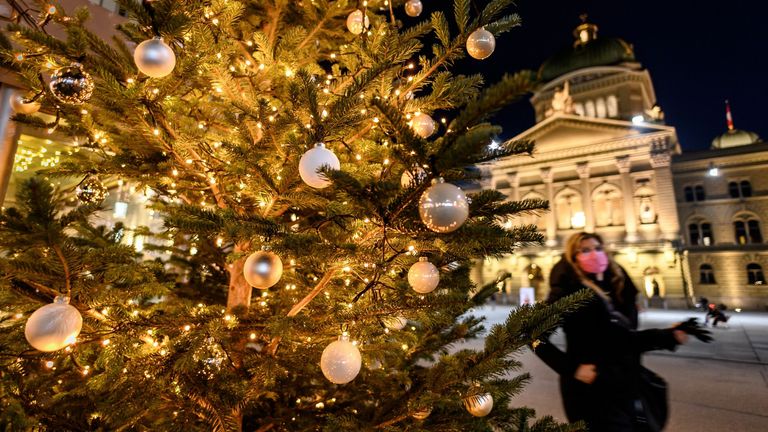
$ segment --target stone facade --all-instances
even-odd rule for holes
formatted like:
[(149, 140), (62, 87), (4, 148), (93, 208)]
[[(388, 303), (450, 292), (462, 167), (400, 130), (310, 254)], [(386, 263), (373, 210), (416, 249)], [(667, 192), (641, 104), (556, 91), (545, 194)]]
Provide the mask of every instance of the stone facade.
[[(764, 269), (768, 269), (768, 246), (765, 242), (765, 216), (768, 212), (768, 177), (764, 174), (768, 163), (768, 143), (755, 143), (735, 147), (697, 152), (676, 156), (673, 165), (678, 212), (683, 232), (683, 239), (689, 262), (693, 289), (696, 295), (706, 297), (710, 302), (723, 303), (733, 308), (764, 309), (768, 308), (768, 287), (764, 278)], [(697, 186), (702, 193), (697, 196)]]

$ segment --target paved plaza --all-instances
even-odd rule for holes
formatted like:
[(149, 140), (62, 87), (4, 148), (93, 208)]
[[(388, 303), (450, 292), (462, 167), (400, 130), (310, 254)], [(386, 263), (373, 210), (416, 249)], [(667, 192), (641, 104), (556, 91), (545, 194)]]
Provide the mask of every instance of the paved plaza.
[[(670, 388), (671, 417), (666, 431), (675, 432), (726, 431), (768, 431), (768, 313), (745, 313), (733, 314), (727, 328), (711, 329), (715, 338), (712, 344), (704, 344), (695, 339), (673, 352), (655, 352), (644, 356), (644, 364), (667, 380)], [(538, 415), (551, 415), (560, 420), (566, 421), (560, 400), (557, 376), (528, 350), (520, 358), (533, 379), (523, 393), (515, 399), (515, 405), (524, 405), (536, 409)], [(692, 316), (703, 319), (704, 312), (673, 310), (646, 310), (641, 315), (641, 328), (666, 327)], [(489, 306), (477, 310), (476, 314), (486, 316), (489, 324), (502, 322), (510, 312), (510, 306)], [(562, 337), (556, 335), (552, 340), (562, 345)], [(481, 345), (481, 340), (471, 343)]]

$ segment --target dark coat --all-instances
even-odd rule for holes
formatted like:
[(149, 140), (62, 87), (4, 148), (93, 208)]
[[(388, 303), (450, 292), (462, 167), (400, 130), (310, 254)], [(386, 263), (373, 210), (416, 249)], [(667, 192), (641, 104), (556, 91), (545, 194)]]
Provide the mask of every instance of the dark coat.
[[(563, 317), (562, 326), (566, 341), (566, 353), (562, 351), (548, 341), (544, 341), (536, 347), (535, 352), (542, 360), (560, 375), (561, 389), (564, 407), (569, 420), (573, 422), (583, 420), (592, 432), (634, 432), (639, 430), (635, 425), (638, 382), (640, 378), (640, 357), (643, 352), (660, 349), (674, 349), (677, 344), (671, 329), (656, 329), (637, 331), (638, 313), (636, 305), (637, 289), (622, 268), (624, 287), (620, 294), (610, 285), (614, 275), (610, 269), (605, 273), (603, 281), (597, 281), (593, 275), (589, 275), (593, 282), (611, 297), (610, 305), (596, 295), (586, 304), (574, 312)], [(548, 302), (552, 302), (585, 288), (571, 266), (563, 259), (554, 266), (550, 276), (551, 290)], [(599, 375), (592, 385), (585, 384), (572, 378), (580, 364), (595, 364)]]

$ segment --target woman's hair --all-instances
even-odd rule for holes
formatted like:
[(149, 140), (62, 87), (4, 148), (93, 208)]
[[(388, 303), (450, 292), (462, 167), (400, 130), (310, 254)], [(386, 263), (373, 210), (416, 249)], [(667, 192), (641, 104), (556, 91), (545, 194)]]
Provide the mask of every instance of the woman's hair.
[[(586, 275), (579, 265), (576, 257), (580, 251), (582, 241), (591, 239), (595, 239), (599, 244), (605, 247), (602, 237), (594, 233), (581, 232), (574, 234), (568, 238), (565, 247), (564, 256), (566, 261), (577, 275), (581, 279), (585, 279)], [(611, 255), (606, 250), (606, 255), (608, 258), (610, 272), (612, 276), (610, 282), (618, 300), (621, 301), (621, 293), (624, 287), (624, 283), (625, 275), (623, 271), (613, 259)]]

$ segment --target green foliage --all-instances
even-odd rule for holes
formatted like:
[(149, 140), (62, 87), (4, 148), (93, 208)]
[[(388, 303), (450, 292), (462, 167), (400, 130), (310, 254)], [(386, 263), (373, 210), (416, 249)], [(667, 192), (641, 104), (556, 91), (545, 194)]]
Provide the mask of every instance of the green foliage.
[[(106, 181), (119, 179), (152, 193), (149, 206), (163, 217), (163, 228), (155, 233), (145, 227), (99, 226), (97, 206), (68, 207), (47, 181), (33, 179), (20, 187), (16, 206), (0, 214), (0, 327), (0, 425), (7, 429), (88, 430), (267, 430), (558, 431), (577, 430), (511, 405), (528, 380), (514, 354), (556, 327), (560, 315), (584, 300), (579, 296), (548, 306), (521, 307), (485, 335), (483, 320), (471, 315), (496, 289), (495, 283), (479, 287), (470, 279), (470, 270), (480, 260), (505, 256), (517, 248), (544, 240), (534, 226), (509, 226), (516, 216), (544, 211), (548, 204), (538, 200), (514, 202), (495, 190), (471, 193), (470, 219), (452, 234), (430, 232), (418, 218), (418, 199), (436, 176), (469, 184), (477, 179), (465, 168), (501, 157), (531, 155), (534, 143), (508, 141), (492, 149), (487, 145), (503, 131), (491, 122), (494, 112), (524, 97), (535, 85), (529, 72), (511, 74), (485, 89), (482, 75), (454, 75), (450, 66), (464, 58), (467, 35), (482, 26), (498, 35), (520, 24), (517, 15), (507, 15), (511, 0), (493, 0), (476, 10), (465, 0), (432, 15), (407, 29), (381, 0), (368, 0), (369, 30), (356, 37), (345, 30), (345, 19), (360, 3), (356, 1), (121, 0), (129, 19), (118, 27), (120, 35), (105, 41), (89, 30), (87, 10), (58, 10), (49, 23), (61, 32), (13, 24), (7, 36), (29, 57), (20, 64), (4, 43), (0, 59), (15, 70), (57, 120), (51, 123), (36, 116), (15, 116), (16, 121), (40, 128), (52, 128), (80, 143), (80, 151), (44, 173), (48, 177), (96, 174)], [(62, 293), (69, 293), (85, 321), (78, 342), (67, 350), (45, 354), (30, 349), (23, 337), (24, 317)], [(344, 329), (360, 344), (364, 367), (353, 382), (340, 386), (327, 382), (318, 365), (321, 352)], [(61, 105), (48, 91), (39, 77), (74, 61), (80, 61), (96, 82), (93, 98), (83, 106)], [(285, 269), (278, 284), (249, 298), (241, 270), (246, 256), (266, 245), (281, 257)], [(160, 35), (175, 51), (177, 64), (170, 77), (154, 79), (137, 72), (130, 45)], [(313, 190), (299, 179), (299, 159), (316, 142), (324, 142), (340, 159), (342, 170), (320, 169), (332, 186)], [(423, 255), (440, 269), (440, 285), (435, 293), (420, 296), (408, 286), (407, 271)], [(408, 122), (416, 111), (445, 116), (432, 138), (417, 137)], [(491, 392), (496, 404), (489, 417), (473, 418), (461, 402), (483, 392)], [(142, 253), (123, 243), (128, 235), (147, 238)], [(402, 331), (385, 328), (391, 317), (406, 317), (408, 324)], [(426, 172), (409, 186), (401, 186), (402, 174)], [(467, 349), (464, 341), (485, 336), (484, 347)], [(426, 408), (433, 413), (421, 422), (412, 415)]]

